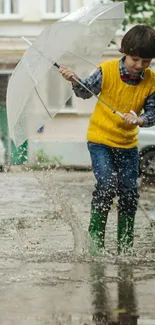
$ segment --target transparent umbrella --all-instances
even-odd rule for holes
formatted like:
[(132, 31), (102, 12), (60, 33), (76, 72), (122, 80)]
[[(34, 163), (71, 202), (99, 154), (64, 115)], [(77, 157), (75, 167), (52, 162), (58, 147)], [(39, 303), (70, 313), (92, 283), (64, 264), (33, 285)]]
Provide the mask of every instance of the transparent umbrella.
[(86, 6), (81, 8), (75, 12), (68, 15), (62, 19), (48, 26), (33, 43), (24, 54), (12, 75), (9, 82), (7, 92), (7, 112), (10, 135), (16, 146), (21, 145), (24, 141), (28, 139), (43, 125), (51, 118), (55, 116), (59, 110), (63, 107), (72, 94), (72, 87), (71, 83), (64, 80), (58, 70), (59, 65), (63, 64), (67, 61), (72, 62), (74, 57), (82, 63), (83, 60), (88, 63), (89, 58), (89, 63), (84, 65), (83, 73), (79, 76), (82, 78), (87, 76), (92, 70), (92, 65), (96, 66), (105, 49), (113, 38), (116, 32), (120, 27), (125, 17), (124, 6), (124, 2), (110, 2), (105, 4), (101, 4)]

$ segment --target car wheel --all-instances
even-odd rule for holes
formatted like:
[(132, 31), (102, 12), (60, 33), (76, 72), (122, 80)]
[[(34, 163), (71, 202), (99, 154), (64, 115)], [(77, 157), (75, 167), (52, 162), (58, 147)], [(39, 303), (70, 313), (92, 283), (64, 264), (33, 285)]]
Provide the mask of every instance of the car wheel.
[(140, 153), (140, 173), (141, 173), (148, 177), (155, 177), (155, 149), (147, 149), (149, 150), (145, 149), (147, 150)]

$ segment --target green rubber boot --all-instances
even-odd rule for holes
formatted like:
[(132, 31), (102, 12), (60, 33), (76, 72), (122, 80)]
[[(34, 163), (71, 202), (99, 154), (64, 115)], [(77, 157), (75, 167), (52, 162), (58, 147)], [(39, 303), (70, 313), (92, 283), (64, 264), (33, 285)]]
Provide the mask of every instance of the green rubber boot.
[(92, 206), (91, 211), (91, 215), (89, 228), (90, 240), (89, 250), (92, 255), (96, 256), (104, 247), (105, 230), (107, 221), (108, 213), (109, 212), (104, 213), (101, 214), (99, 211)]
[(132, 253), (133, 242), (134, 238), (134, 224), (135, 216), (118, 215), (118, 222), (117, 237), (117, 241), (118, 247), (117, 245), (118, 250), (118, 254), (122, 254), (121, 253), (125, 254)]

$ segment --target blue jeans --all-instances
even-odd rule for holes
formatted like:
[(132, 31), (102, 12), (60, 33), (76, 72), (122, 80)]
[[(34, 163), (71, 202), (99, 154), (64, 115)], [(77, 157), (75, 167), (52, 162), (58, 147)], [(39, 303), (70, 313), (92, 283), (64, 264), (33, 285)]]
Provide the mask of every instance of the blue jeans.
[(113, 199), (117, 194), (118, 198), (118, 213), (122, 215), (133, 216), (135, 215), (137, 209), (138, 199), (139, 198), (138, 191), (137, 182), (139, 166), (139, 156), (137, 146), (131, 149), (117, 148), (108, 146), (103, 144), (99, 144), (88, 142), (88, 149), (90, 153), (92, 164), (92, 169), (94, 174), (97, 181), (95, 188), (93, 192), (92, 205), (96, 208), (102, 213), (107, 213), (110, 209), (113, 202)]

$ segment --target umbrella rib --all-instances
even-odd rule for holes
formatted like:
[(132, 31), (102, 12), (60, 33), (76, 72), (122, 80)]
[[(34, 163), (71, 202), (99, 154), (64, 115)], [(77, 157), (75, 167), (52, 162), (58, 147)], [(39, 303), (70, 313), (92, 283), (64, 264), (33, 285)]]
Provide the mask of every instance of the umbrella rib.
[(46, 111), (50, 118), (52, 119), (52, 116), (46, 106), (39, 93), (36, 87), (37, 85), (37, 83), (35, 79), (34, 79), (28, 66), (26, 60), (24, 60), (22, 61), (26, 64), (23, 65), (26, 70), (26, 71), (31, 79), (32, 79), (35, 85), (34, 89), (38, 97)]
[(92, 66), (96, 68), (96, 65), (94, 64), (90, 61), (81, 56), (80, 55), (68, 50), (66, 50), (67, 52), (81, 59), (86, 62), (91, 64)]
[(50, 118), (52, 119), (52, 116), (46, 106), (39, 93), (36, 87), (34, 88), (36, 93), (42, 104)]
[(36, 85), (37, 83), (37, 82), (34, 78), (31, 72), (31, 70), (30, 70), (25, 58), (23, 58), (22, 61), (24, 64), (23, 64), (25, 69), (29, 76), (33, 81)]

